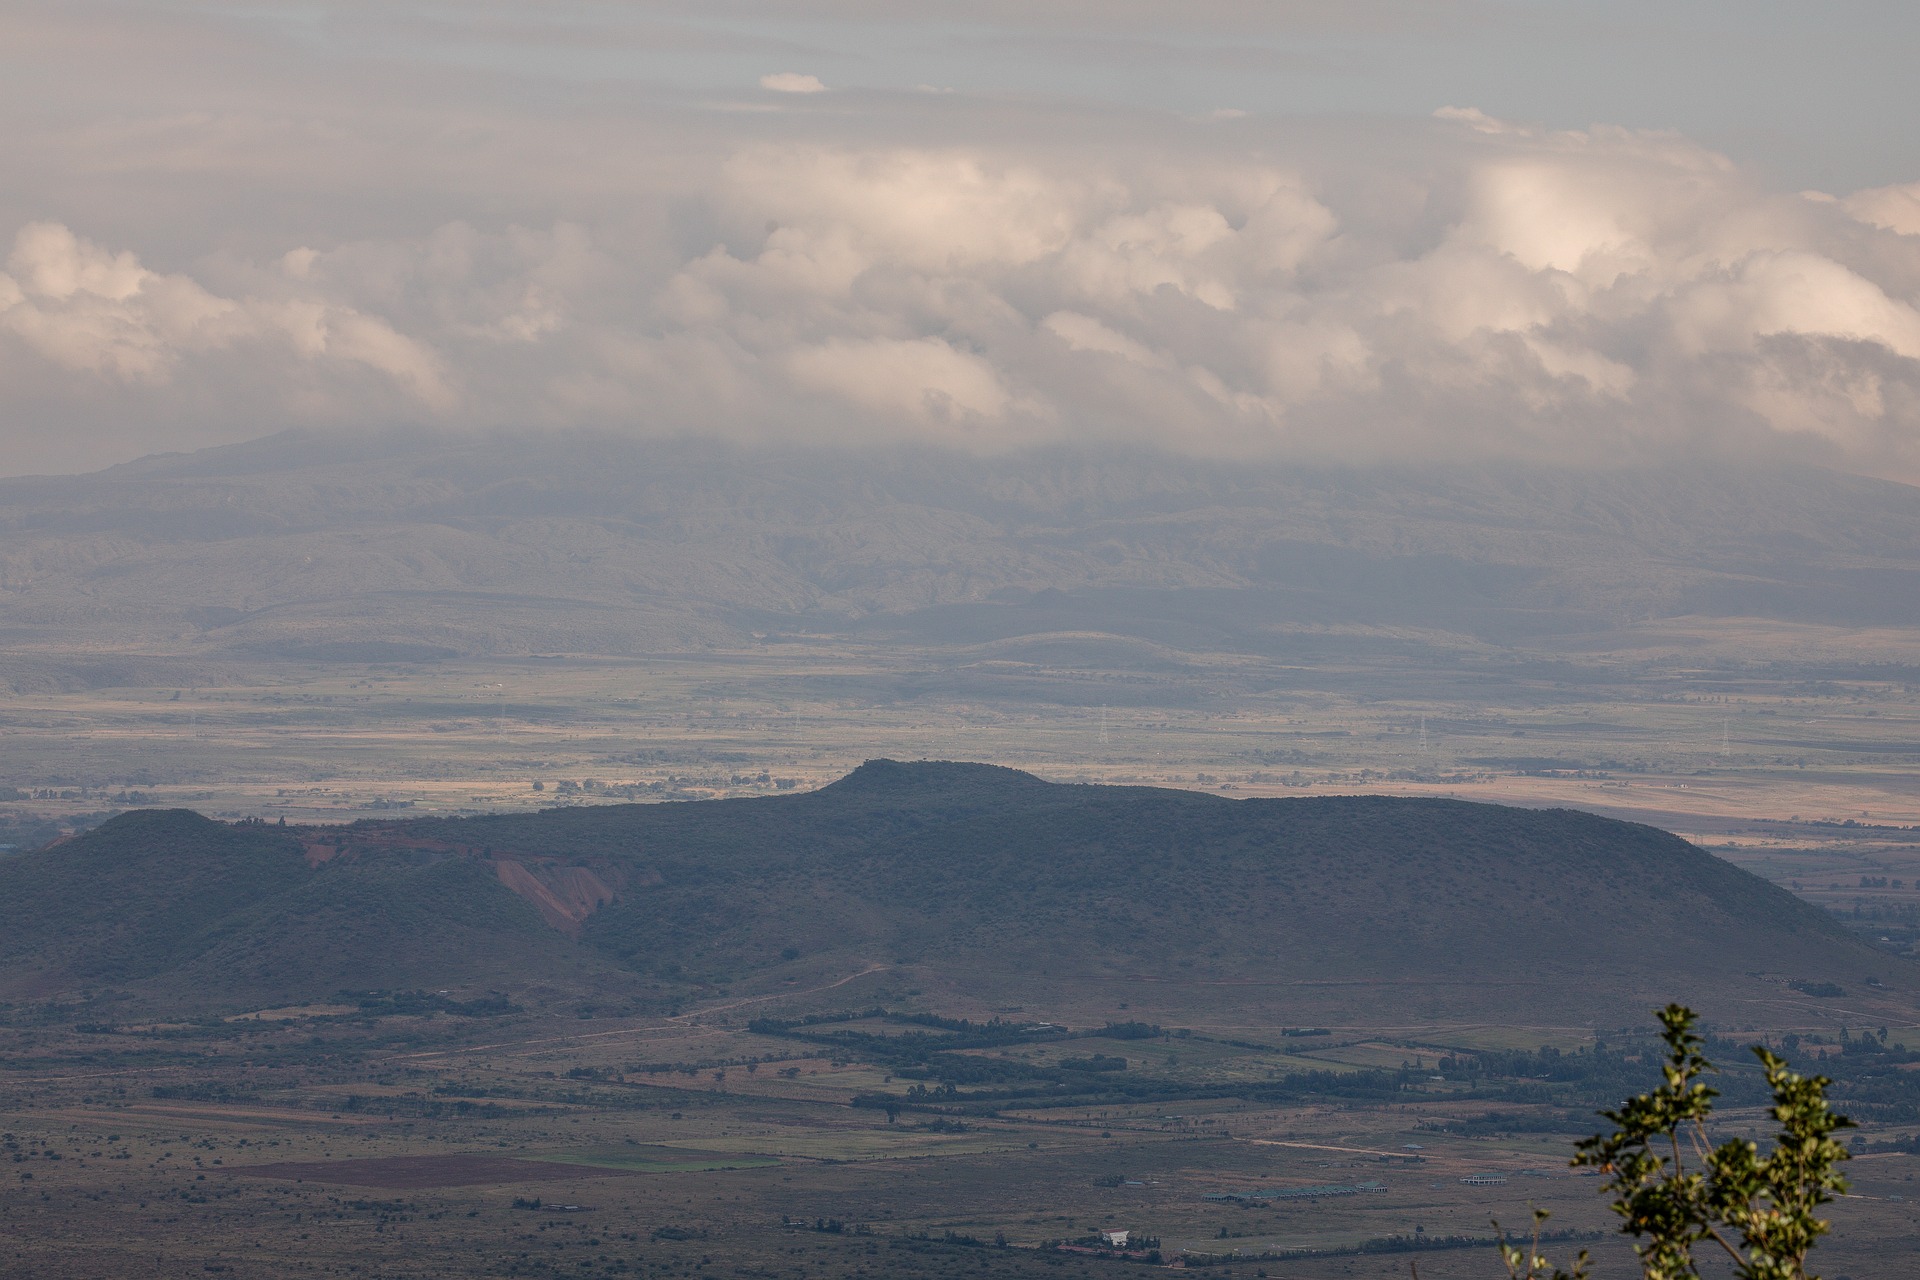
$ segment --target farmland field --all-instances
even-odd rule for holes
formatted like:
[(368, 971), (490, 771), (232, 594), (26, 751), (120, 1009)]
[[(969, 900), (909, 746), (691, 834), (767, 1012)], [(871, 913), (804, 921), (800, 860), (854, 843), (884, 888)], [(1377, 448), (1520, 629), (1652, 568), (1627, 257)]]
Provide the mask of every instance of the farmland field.
[[(1124, 1229), (1156, 1240), (1160, 1256), (1243, 1276), (1350, 1276), (1495, 1274), (1490, 1222), (1525, 1224), (1532, 1205), (1551, 1210), (1560, 1251), (1588, 1247), (1615, 1269), (1625, 1260), (1594, 1182), (1567, 1168), (1571, 1139), (1592, 1126), (1583, 1085), (1529, 1091), (1467, 1073), (1483, 1035), (1460, 1045), (1351, 1028), (1298, 1041), (1169, 1028), (1118, 1038), (1053, 1026), (988, 1055), (1026, 1063), (1028, 1047), (1127, 1061), (1116, 1073), (1151, 1087), (1149, 1100), (996, 1109), (938, 1097), (888, 1113), (861, 1096), (888, 1078), (884, 1064), (863, 1060), (864, 1030), (888, 1019), (862, 1010), (790, 1033), (721, 1008), (666, 1018), (579, 1019), (523, 1010), (486, 1018), (335, 1014), (148, 1030), (73, 1026), (18, 1013), (1, 1029), (0, 1126), (6, 1159), (0, 1235), (13, 1241), (0, 1275), (352, 1274), (397, 1276), (522, 1275), (910, 1276), (1130, 1274), (1128, 1261), (1096, 1253), (1095, 1230)], [(1837, 1238), (1821, 1252), (1828, 1274), (1883, 1274), (1919, 1229), (1911, 1123), (1867, 1121), (1849, 1170), (1857, 1193), (1833, 1207)], [(1308, 1067), (1405, 1067), (1395, 1101), (1256, 1090)], [(1728, 1132), (1759, 1131), (1764, 1118), (1741, 1093), (1725, 1115)], [(1196, 1086), (1225, 1077), (1248, 1081), (1247, 1095)], [(1565, 1053), (1595, 1048), (1563, 1033)]]

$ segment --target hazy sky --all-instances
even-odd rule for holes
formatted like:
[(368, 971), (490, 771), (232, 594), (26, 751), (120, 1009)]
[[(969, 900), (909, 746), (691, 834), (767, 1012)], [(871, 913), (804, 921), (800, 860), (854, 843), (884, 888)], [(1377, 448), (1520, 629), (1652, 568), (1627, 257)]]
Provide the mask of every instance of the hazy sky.
[(1920, 97), (1908, 61), (1920, 42), (1920, 6), (1887, 4), (1060, 0), (463, 4), (13, 3), (0, 16), (0, 472), (76, 469), (299, 425), (701, 431), (741, 438), (928, 439), (987, 449), (1053, 439), (1145, 441), (1210, 452), (1611, 459), (1679, 451), (1785, 452), (1874, 473), (1920, 479)]

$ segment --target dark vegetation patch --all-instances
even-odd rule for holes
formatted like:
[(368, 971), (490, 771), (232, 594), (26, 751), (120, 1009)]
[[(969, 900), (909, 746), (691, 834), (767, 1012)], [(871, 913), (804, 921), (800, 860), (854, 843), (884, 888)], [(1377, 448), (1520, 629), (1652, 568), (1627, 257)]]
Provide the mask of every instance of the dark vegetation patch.
[[(1583, 1135), (1593, 1129), (1596, 1111), (1658, 1082), (1654, 1041), (1639, 1035), (1576, 1049), (1449, 1051), (1392, 1069), (1308, 1069), (1252, 1080), (1185, 1079), (1121, 1066), (1122, 1059), (1105, 1055), (1064, 1056), (1050, 1063), (1000, 1055), (1024, 1046), (1112, 1036), (1113, 1026), (1075, 1031), (1047, 1024), (963, 1020), (876, 1008), (787, 1020), (763, 1018), (749, 1024), (753, 1034), (799, 1041), (845, 1059), (874, 1065), (908, 1085), (903, 1089), (860, 1093), (852, 1105), (896, 1115), (913, 1111), (953, 1116), (1054, 1109), (1237, 1100), (1266, 1105), (1323, 1100), (1358, 1105), (1444, 1099), (1451, 1103), (1503, 1103), (1509, 1110), (1418, 1122), (1419, 1129), (1476, 1137), (1528, 1133)], [(1790, 1035), (1774, 1046), (1801, 1069), (1834, 1078), (1832, 1096), (1863, 1114), (1891, 1122), (1920, 1121), (1920, 1074), (1904, 1069), (1920, 1055), (1880, 1033), (1843, 1031), (1837, 1038)], [(1745, 1038), (1708, 1037), (1707, 1053), (1721, 1068), (1713, 1083), (1729, 1106), (1759, 1106), (1769, 1095)], [(1160, 1031), (1160, 1039), (1197, 1046), (1264, 1048), (1179, 1028)], [(942, 1036), (844, 1029), (850, 1022), (939, 1026)]]
[(407, 1156), (264, 1164), (228, 1168), (226, 1172), (232, 1175), (396, 1189), (469, 1186), (624, 1176), (635, 1171), (608, 1167), (560, 1163), (484, 1154), (458, 1154), (438, 1156)]

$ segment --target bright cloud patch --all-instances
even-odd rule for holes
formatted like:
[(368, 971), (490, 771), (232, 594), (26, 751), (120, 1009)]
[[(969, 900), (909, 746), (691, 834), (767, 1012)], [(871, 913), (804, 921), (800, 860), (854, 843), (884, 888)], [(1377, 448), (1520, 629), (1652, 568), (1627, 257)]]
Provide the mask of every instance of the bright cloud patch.
[[(1913, 478), (1920, 464), (1920, 184), (1833, 197), (1767, 192), (1716, 154), (1669, 135), (1610, 130), (1543, 134), (1458, 110), (1423, 135), (1418, 165), (1369, 162), (1334, 149), (1285, 152), (1202, 122), (1185, 138), (1046, 152), (1008, 142), (914, 146), (801, 137), (738, 146), (675, 192), (636, 190), (632, 207), (669, 209), (658, 218), (602, 216), (537, 228), (451, 223), (427, 235), (286, 249), (258, 265), (222, 258), (216, 273), (164, 274), (46, 222), (21, 229), (0, 282), (0, 357), (127, 388), (161, 406), (195, 370), (245, 360), (259, 394), (315, 419), (433, 414), (486, 426), (578, 424), (755, 437), (910, 438), (997, 448), (1041, 440), (1136, 441), (1202, 451), (1287, 451), (1363, 458), (1486, 455), (1602, 459), (1705, 444), (1744, 451), (1781, 443), (1830, 462)], [(765, 79), (770, 90), (817, 91), (811, 76)], [(345, 377), (357, 390), (336, 409), (327, 389)]]
[(451, 409), (456, 401), (430, 351), (382, 321), (352, 308), (315, 297), (229, 298), (215, 295), (185, 275), (165, 275), (145, 269), (131, 252), (109, 252), (56, 223), (35, 223), (19, 230), (0, 280), (0, 329), (46, 360), (66, 370), (163, 387), (182, 362), (246, 348), (312, 365), (341, 362), (363, 366), (388, 376), (395, 387), (434, 411)]
[(799, 94), (824, 93), (828, 87), (814, 75), (787, 72), (763, 75), (759, 81), (760, 87), (768, 91)]

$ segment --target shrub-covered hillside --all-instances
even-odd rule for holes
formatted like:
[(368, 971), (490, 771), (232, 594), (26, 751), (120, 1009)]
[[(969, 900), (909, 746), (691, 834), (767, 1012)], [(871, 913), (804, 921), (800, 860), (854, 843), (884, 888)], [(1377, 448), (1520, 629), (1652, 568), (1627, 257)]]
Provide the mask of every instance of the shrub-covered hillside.
[(490, 818), (363, 823), (341, 828), (230, 827), (184, 813), (130, 814), (63, 845), (0, 864), (0, 956), (9, 993), (182, 983), (241, 1002), (322, 996), (342, 987), (467, 986), (480, 982), (593, 982), (658, 993), (809, 990), (868, 967), (983, 1004), (1237, 1010), (1251, 1017), (1427, 1015), (1629, 1020), (1650, 1001), (1676, 995), (1757, 1005), (1804, 1000), (1789, 984), (1834, 983), (1857, 992), (1910, 988), (1906, 964), (1867, 948), (1788, 893), (1659, 830), (1583, 814), (1387, 796), (1235, 801), (1181, 791), (1051, 783), (986, 765), (873, 761), (817, 793), (741, 800), (581, 808)]

